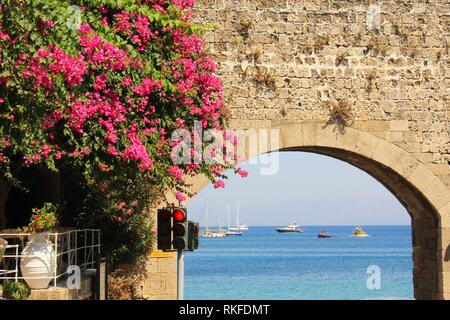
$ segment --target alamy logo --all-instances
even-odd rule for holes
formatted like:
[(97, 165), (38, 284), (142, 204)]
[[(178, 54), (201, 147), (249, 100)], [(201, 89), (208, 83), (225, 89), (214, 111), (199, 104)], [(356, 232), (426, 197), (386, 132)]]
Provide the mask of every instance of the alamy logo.
[(272, 150), (278, 150), (280, 143), (280, 129), (269, 129), (227, 130), (223, 131), (213, 129), (203, 130), (201, 121), (196, 121), (192, 132), (186, 129), (178, 129), (173, 132), (171, 138), (171, 143), (172, 147), (171, 158), (174, 164), (178, 165), (183, 164), (202, 164), (200, 163), (212, 164), (216, 163), (223, 164), (233, 164), (238, 163), (245, 159), (249, 159), (249, 164), (261, 164), (260, 171), (261, 175), (274, 175), (278, 173), (279, 167), (279, 156), (278, 152), (269, 152)]
[(67, 13), (70, 14), (70, 15), (66, 23), (67, 26), (72, 30), (78, 30), (81, 24), (81, 20), (82, 12), (81, 8), (75, 5), (71, 6), (67, 8)]
[(380, 30), (381, 28), (381, 12), (380, 5), (378, 4), (372, 4), (368, 6), (366, 13), (366, 24), (368, 29), (371, 30)]
[(68, 289), (80, 289), (81, 287), (81, 272), (79, 267), (75, 265), (70, 265), (67, 269), (68, 279), (67, 277), (66, 285)]
[(367, 268), (367, 274), (369, 274), (369, 276), (367, 280), (367, 288), (370, 290), (380, 290), (381, 288), (381, 270), (379, 266), (375, 265), (372, 265)]

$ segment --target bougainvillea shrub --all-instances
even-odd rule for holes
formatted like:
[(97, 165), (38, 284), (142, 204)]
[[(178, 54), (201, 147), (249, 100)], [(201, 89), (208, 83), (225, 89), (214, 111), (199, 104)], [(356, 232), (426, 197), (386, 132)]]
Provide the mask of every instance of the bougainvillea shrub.
[[(170, 156), (175, 143), (169, 139), (175, 129), (184, 129), (195, 135), (194, 123), (200, 123), (203, 130), (224, 128), (226, 109), (222, 100), (222, 83), (216, 75), (216, 65), (207, 54), (204, 42), (200, 36), (202, 27), (190, 21), (189, 9), (195, 4), (193, 0), (2, 0), (0, 8), (0, 172), (6, 180), (19, 185), (14, 168), (22, 166), (43, 166), (55, 171), (65, 168), (75, 168), (86, 187), (100, 192), (106, 200), (101, 202), (104, 206), (95, 210), (115, 223), (131, 230), (146, 214), (144, 208), (149, 207), (168, 189), (175, 191), (178, 200), (183, 201), (186, 196), (186, 175), (206, 174), (218, 188), (223, 187), (222, 174), (231, 165), (200, 162), (174, 165)], [(144, 186), (138, 191), (122, 181), (124, 173)]]

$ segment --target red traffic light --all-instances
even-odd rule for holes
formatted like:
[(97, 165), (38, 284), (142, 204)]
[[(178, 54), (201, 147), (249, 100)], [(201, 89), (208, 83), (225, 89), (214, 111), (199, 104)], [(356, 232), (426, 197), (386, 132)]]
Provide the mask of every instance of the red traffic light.
[(186, 213), (181, 209), (177, 209), (173, 211), (173, 216), (174, 220), (178, 222), (182, 222), (186, 220)]
[(198, 234), (200, 230), (199, 229), (199, 225), (198, 224), (194, 224), (194, 234)]

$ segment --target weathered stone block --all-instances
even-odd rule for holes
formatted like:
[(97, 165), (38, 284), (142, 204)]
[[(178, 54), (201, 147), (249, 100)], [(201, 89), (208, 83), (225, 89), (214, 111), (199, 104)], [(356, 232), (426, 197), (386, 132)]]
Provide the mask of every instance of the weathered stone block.
[(408, 131), (409, 129), (409, 121), (407, 120), (391, 120), (393, 121), (389, 121), (389, 125), (390, 131)]
[(315, 146), (317, 142), (317, 128), (318, 124), (316, 123), (304, 123), (302, 127), (303, 145), (306, 146)]
[(177, 265), (176, 264), (176, 259), (168, 258), (162, 258), (158, 259), (158, 272), (163, 273), (171, 273), (176, 272)]
[(402, 142), (403, 140), (403, 133), (401, 132), (386, 132), (385, 135), (385, 139), (390, 142)]

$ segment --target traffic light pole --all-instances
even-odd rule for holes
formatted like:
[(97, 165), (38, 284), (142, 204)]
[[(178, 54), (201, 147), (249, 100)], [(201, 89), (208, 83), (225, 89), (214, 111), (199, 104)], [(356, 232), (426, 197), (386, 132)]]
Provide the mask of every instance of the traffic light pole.
[(184, 296), (184, 260), (185, 250), (181, 249), (179, 251), (178, 249), (177, 260), (177, 300), (183, 300)]

